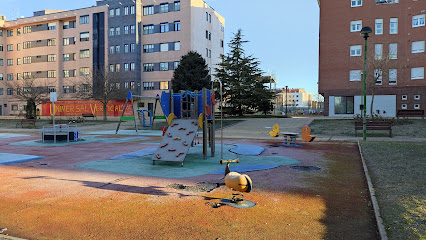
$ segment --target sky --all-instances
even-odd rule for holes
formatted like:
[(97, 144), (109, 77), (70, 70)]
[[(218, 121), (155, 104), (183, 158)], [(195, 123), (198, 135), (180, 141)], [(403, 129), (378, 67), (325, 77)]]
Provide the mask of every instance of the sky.
[[(244, 45), (247, 54), (252, 55), (261, 62), (260, 68), (266, 73), (274, 74), (278, 81), (277, 88), (283, 88), (287, 86), (291, 88), (304, 88), (308, 93), (315, 94), (318, 90), (318, 77), (319, 9), (317, 0), (300, 0), (296, 1), (286, 0), (270, 0), (266, 1), (244, 0), (204, 0), (214, 9), (225, 18), (225, 43), (229, 42), (237, 31), (241, 28), (245, 40), (250, 41)], [(34, 11), (49, 9), (72, 10), (96, 5), (96, 0), (74, 0), (70, 1), (56, 0), (1, 0), (0, 15), (5, 15), (8, 20), (13, 20), (20, 16), (31, 17)], [(225, 54), (229, 51), (226, 46)]]

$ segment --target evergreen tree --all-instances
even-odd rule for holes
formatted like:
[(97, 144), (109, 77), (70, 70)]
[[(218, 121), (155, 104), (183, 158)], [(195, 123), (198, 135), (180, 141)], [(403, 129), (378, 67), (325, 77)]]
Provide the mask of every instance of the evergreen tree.
[(229, 44), (230, 52), (226, 55), (221, 55), (222, 62), (218, 66), (216, 69), (216, 77), (222, 81), (225, 100), (225, 102), (233, 106), (232, 110), (234, 114), (241, 116), (250, 109), (259, 110), (266, 112), (265, 107), (267, 101), (269, 103), (272, 97), (272, 93), (268, 91), (264, 85), (265, 81), (262, 76), (262, 72), (259, 67), (260, 62), (251, 55), (247, 56), (243, 48), (243, 44), (249, 41), (243, 40), (242, 30), (240, 28)]
[(208, 67), (204, 58), (198, 53), (194, 51), (190, 51), (185, 55), (181, 57), (178, 68), (174, 72), (173, 77), (171, 81), (172, 88), (175, 93), (181, 90), (187, 90), (191, 91), (200, 90), (204, 87), (211, 88), (211, 76), (210, 78)]

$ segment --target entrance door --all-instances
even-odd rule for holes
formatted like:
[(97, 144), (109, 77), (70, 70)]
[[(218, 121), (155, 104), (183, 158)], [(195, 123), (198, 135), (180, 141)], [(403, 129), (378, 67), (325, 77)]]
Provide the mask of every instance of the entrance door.
[(0, 104), (0, 117), (2, 114), (2, 106)]
[(153, 103), (148, 103), (148, 112), (149, 110), (152, 114), (154, 109), (153, 108)]

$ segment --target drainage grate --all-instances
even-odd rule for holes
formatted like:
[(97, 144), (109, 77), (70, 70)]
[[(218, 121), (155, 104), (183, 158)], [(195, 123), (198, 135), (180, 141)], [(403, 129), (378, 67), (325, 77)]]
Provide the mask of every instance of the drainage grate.
[(292, 166), (289, 168), (302, 171), (316, 171), (321, 170), (321, 168), (313, 166)]

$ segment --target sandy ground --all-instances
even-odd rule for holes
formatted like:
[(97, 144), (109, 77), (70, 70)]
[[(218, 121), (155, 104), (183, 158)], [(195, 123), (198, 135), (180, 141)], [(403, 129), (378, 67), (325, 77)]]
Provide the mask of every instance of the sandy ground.
[(224, 142), (258, 145), (266, 148), (261, 156), (285, 156), (301, 161), (303, 165), (321, 167), (320, 171), (302, 171), (283, 166), (277, 168), (246, 173), (253, 179), (254, 188), (251, 193), (245, 194), (245, 198), (257, 203), (256, 207), (248, 209), (238, 209), (227, 206), (212, 209), (208, 204), (232, 196), (232, 191), (223, 185), (210, 192), (191, 192), (167, 188), (169, 184), (177, 183), (191, 186), (199, 182), (223, 183), (222, 176), (213, 174), (180, 179), (149, 177), (94, 171), (73, 167), (79, 164), (96, 160), (104, 160), (114, 156), (148, 148), (140, 142), (157, 142), (161, 139), (155, 136), (147, 140), (122, 143), (91, 143), (60, 147), (45, 147), (11, 146), (7, 143), (35, 139), (35, 137), (21, 137), (10, 139), (0, 139), (0, 152), (45, 156), (45, 159), (0, 166), (0, 228), (7, 228), (6, 233), (13, 236), (31, 239), (377, 239), (373, 214), (356, 144), (348, 143), (304, 143), (302, 148), (274, 147), (279, 140), (252, 140), (232, 139)]

